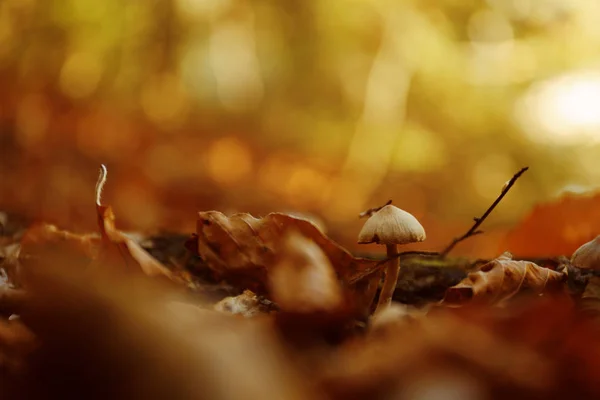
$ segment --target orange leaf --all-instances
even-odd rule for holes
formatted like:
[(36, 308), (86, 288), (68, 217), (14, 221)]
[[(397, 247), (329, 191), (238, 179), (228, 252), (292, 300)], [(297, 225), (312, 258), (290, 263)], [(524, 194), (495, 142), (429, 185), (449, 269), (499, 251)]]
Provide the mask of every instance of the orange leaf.
[(532, 262), (513, 260), (511, 253), (504, 253), (503, 255), (482, 266), (479, 271), (470, 273), (463, 281), (447, 290), (443, 303), (458, 304), (472, 300), (478, 302), (490, 304), (509, 299), (520, 291), (526, 289), (541, 293), (550, 286), (563, 282), (566, 276), (565, 274), (541, 267)]
[(536, 206), (528, 216), (522, 220), (520, 224), (509, 233), (501, 245), (501, 249), (508, 249), (520, 258), (547, 257), (571, 254), (582, 244), (594, 238), (600, 231), (600, 193), (586, 196), (578, 195), (567, 195), (554, 202)]

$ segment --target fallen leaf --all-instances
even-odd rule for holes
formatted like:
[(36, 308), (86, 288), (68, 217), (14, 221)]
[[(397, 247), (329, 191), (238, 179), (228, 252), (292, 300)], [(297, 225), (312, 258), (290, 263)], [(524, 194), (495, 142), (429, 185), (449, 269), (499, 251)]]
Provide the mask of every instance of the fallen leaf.
[[(391, 396), (402, 390), (420, 384), (423, 378), (434, 372), (469, 374), (474, 380), (473, 384), (482, 385), (485, 396), (475, 398), (487, 398), (491, 385), (504, 385), (523, 389), (544, 391), (554, 379), (553, 368), (547, 365), (546, 358), (523, 345), (501, 337), (493, 330), (479, 324), (477, 319), (464, 318), (447, 309), (424, 318), (417, 318), (408, 323), (401, 321), (387, 326), (383, 329), (374, 329), (365, 336), (348, 341), (333, 353), (319, 368), (313, 367), (320, 387), (334, 399), (391, 398), (404, 398), (404, 396)], [(422, 398), (434, 398), (423, 394)]]
[(268, 283), (270, 296), (277, 304), (282, 311), (296, 313), (327, 312), (335, 312), (344, 307), (344, 295), (334, 270), (325, 253), (312, 241), (296, 233), (289, 233), (283, 241), (281, 251), (277, 260), (269, 272)]
[(310, 239), (318, 245), (326, 255), (340, 277), (346, 281), (351, 281), (352, 277), (362, 273), (375, 265), (375, 261), (353, 257), (349, 252), (326, 236), (312, 223), (304, 219), (280, 213), (271, 213), (260, 219), (245, 213), (235, 214), (229, 217), (218, 211), (199, 212), (197, 227), (197, 248), (199, 255), (205, 259), (210, 267), (216, 271), (225, 273), (235, 270), (264, 278), (265, 271), (274, 261), (280, 249), (279, 244), (285, 233), (293, 230)]
[(267, 292), (268, 274), (279, 258), (285, 256), (286, 248), (282, 241), (286, 234), (293, 232), (314, 243), (324, 254), (333, 268), (340, 283), (343, 287), (356, 294), (355, 305), (362, 313), (367, 313), (376, 291), (380, 276), (378, 272), (380, 268), (376, 261), (353, 257), (349, 252), (322, 233), (315, 225), (304, 219), (280, 213), (272, 213), (260, 219), (244, 213), (236, 214), (229, 217), (218, 211), (206, 211), (198, 214), (196, 241), (191, 246), (205, 262), (207, 266), (229, 280), (236, 282), (241, 286), (260, 292)]
[(85, 268), (73, 269), (73, 273), (85, 273), (100, 254), (101, 238), (96, 234), (89, 234), (81, 235), (59, 229), (55, 225), (45, 224), (36, 224), (25, 231), (20, 243), (20, 249), (18, 257), (18, 264), (13, 284), (21, 288), (23, 277), (31, 271), (41, 268), (46, 268), (48, 264), (85, 265)]
[(541, 267), (532, 262), (513, 260), (510, 253), (506, 252), (499, 257), (482, 266), (479, 271), (469, 273), (465, 279), (458, 284), (447, 289), (443, 302), (447, 304), (459, 304), (469, 301), (473, 301), (490, 304), (497, 303), (509, 299), (521, 291), (529, 290), (539, 294), (550, 287), (560, 285), (566, 278), (566, 274)]
[(106, 265), (116, 265), (123, 264), (130, 269), (133, 263), (133, 271), (140, 269), (147, 275), (152, 277), (161, 276), (173, 281), (181, 281), (181, 279), (177, 279), (173, 273), (147, 252), (133, 239), (117, 229), (115, 225), (115, 214), (110, 206), (103, 206), (100, 201), (103, 188), (106, 181), (107, 172), (106, 167), (102, 164), (99, 178), (96, 187), (96, 206), (98, 223), (103, 245), (102, 248), (101, 261)]
[(69, 253), (78, 253), (91, 260), (97, 258), (101, 242), (101, 238), (96, 234), (76, 234), (68, 231), (62, 230), (51, 224), (36, 224), (27, 229), (22, 238), (20, 244), (19, 258), (21, 261), (34, 257), (39, 257), (38, 253), (42, 250), (51, 248), (55, 251)]
[(174, 280), (173, 273), (147, 252), (134, 240), (119, 230), (115, 226), (115, 217), (111, 207), (98, 206), (97, 209), (103, 243), (101, 259), (106, 263), (112, 263), (116, 264), (121, 263), (128, 267), (135, 265), (134, 269), (140, 269), (147, 275), (152, 277), (159, 276)]
[[(208, 310), (182, 305), (180, 291), (137, 274), (126, 273), (123, 269), (101, 268), (90, 269), (88, 274), (73, 274), (72, 270), (86, 267), (76, 263), (57, 265), (46, 263), (44, 268), (30, 270), (24, 281), (32, 296), (21, 315), (21, 320), (42, 344), (28, 357), (26, 367), (8, 378), (0, 373), (0, 398), (14, 399), (35, 398), (78, 398), (101, 399), (161, 398), (238, 399), (246, 398), (299, 400), (309, 398), (321, 398), (306, 386), (288, 361), (272, 325), (264, 321), (233, 318)], [(0, 345), (3, 339), (0, 328)]]
[(593, 239), (600, 231), (600, 193), (584, 195), (566, 195), (555, 201), (550, 203), (538, 205), (510, 232), (500, 244), (500, 248), (507, 249), (520, 258), (548, 257), (572, 254), (580, 245)]

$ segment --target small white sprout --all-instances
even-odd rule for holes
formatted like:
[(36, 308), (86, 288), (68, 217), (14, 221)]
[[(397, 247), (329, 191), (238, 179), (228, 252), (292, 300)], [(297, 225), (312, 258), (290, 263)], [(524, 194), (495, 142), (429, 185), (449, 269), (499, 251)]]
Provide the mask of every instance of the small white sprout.
[(101, 164), (98, 180), (96, 186), (95, 192), (96, 198), (96, 204), (97, 206), (101, 206), (101, 197), (103, 188), (107, 178), (107, 169), (105, 165)]

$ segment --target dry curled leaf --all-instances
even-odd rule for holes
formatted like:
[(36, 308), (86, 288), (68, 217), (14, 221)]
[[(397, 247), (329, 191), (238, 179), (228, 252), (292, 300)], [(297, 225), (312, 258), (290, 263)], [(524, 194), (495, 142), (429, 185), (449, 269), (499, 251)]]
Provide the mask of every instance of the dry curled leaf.
[(137, 242), (115, 227), (115, 217), (111, 207), (98, 206), (97, 209), (101, 235), (103, 240), (103, 253), (102, 258), (104, 261), (111, 260), (115, 263), (123, 263), (128, 267), (135, 264), (134, 270), (140, 268), (147, 276), (161, 276), (173, 280), (174, 276), (171, 271), (164, 266), (141, 247)]
[(375, 294), (376, 286), (379, 281), (378, 267), (375, 261), (353, 257), (349, 252), (322, 233), (315, 225), (304, 219), (280, 213), (272, 213), (262, 218), (257, 218), (245, 213), (235, 214), (229, 217), (218, 211), (199, 212), (197, 224), (197, 232), (192, 247), (211, 269), (220, 275), (247, 288), (260, 292), (266, 292), (269, 271), (286, 250), (281, 240), (291, 231), (316, 244), (325, 255), (335, 272), (340, 283), (355, 294), (355, 307), (361, 313), (367, 313), (371, 302)]
[(116, 229), (114, 225), (114, 216), (110, 207), (99, 207), (99, 217), (102, 222), (101, 231), (101, 236), (94, 234), (78, 234), (59, 229), (55, 225), (45, 224), (34, 225), (26, 231), (22, 238), (19, 259), (21, 265), (31, 265), (39, 261), (43, 258), (68, 256), (72, 258), (76, 256), (88, 263), (99, 260), (116, 265), (136, 265), (135, 269), (140, 269), (149, 276), (163, 275), (172, 278), (171, 272), (142, 248), (135, 241)]
[(479, 271), (470, 273), (465, 279), (455, 286), (448, 288), (443, 301), (448, 304), (460, 304), (471, 300), (488, 304), (497, 303), (510, 298), (522, 290), (529, 290), (539, 294), (552, 286), (560, 285), (567, 276), (563, 273), (541, 267), (532, 262), (513, 260), (511, 254), (507, 252), (496, 259), (482, 266)]
[(115, 216), (111, 207), (102, 205), (100, 200), (103, 187), (106, 181), (107, 172), (106, 167), (102, 164), (96, 190), (96, 207), (98, 223), (103, 245), (101, 259), (105, 264), (112, 265), (124, 264), (127, 268), (133, 265), (138, 265), (132, 268), (134, 272), (140, 269), (147, 275), (152, 277), (155, 276), (165, 277), (171, 280), (180, 280), (167, 268), (146, 251), (133, 239), (117, 229), (115, 225)]
[(213, 270), (222, 273), (236, 272), (264, 280), (266, 271), (281, 250), (280, 242), (282, 237), (289, 231), (295, 231), (317, 244), (325, 254), (341, 279), (349, 282), (352, 278), (375, 266), (375, 262), (368, 260), (353, 257), (349, 252), (326, 236), (312, 223), (304, 219), (280, 213), (271, 213), (262, 218), (257, 218), (245, 213), (235, 214), (229, 217), (218, 211), (199, 212), (197, 224), (197, 252)]
[(175, 275), (147, 252), (133, 239), (117, 229), (115, 225), (115, 216), (111, 208), (100, 204), (100, 193), (106, 177), (106, 171), (103, 167), (96, 191), (97, 202), (96, 206), (100, 235), (88, 234), (77, 234), (62, 230), (52, 225), (46, 224), (35, 225), (26, 231), (21, 240), (19, 259), (22, 265), (38, 263), (42, 261), (48, 263), (51, 258), (56, 262), (65, 257), (72, 259), (76, 258), (88, 265), (94, 262), (113, 267), (125, 265), (127, 270), (136, 272), (141, 271), (149, 276), (161, 276), (173, 280), (181, 281), (180, 277)]

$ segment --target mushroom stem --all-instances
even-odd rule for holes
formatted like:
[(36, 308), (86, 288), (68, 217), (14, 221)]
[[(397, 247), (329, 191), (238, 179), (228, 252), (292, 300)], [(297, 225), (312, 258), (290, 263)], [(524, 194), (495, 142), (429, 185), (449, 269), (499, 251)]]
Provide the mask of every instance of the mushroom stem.
[(391, 303), (392, 297), (398, 280), (400, 268), (400, 258), (396, 256), (398, 253), (398, 248), (396, 244), (386, 244), (387, 255), (390, 260), (387, 265), (384, 282), (379, 298), (377, 307), (375, 313), (377, 313), (388, 307)]

